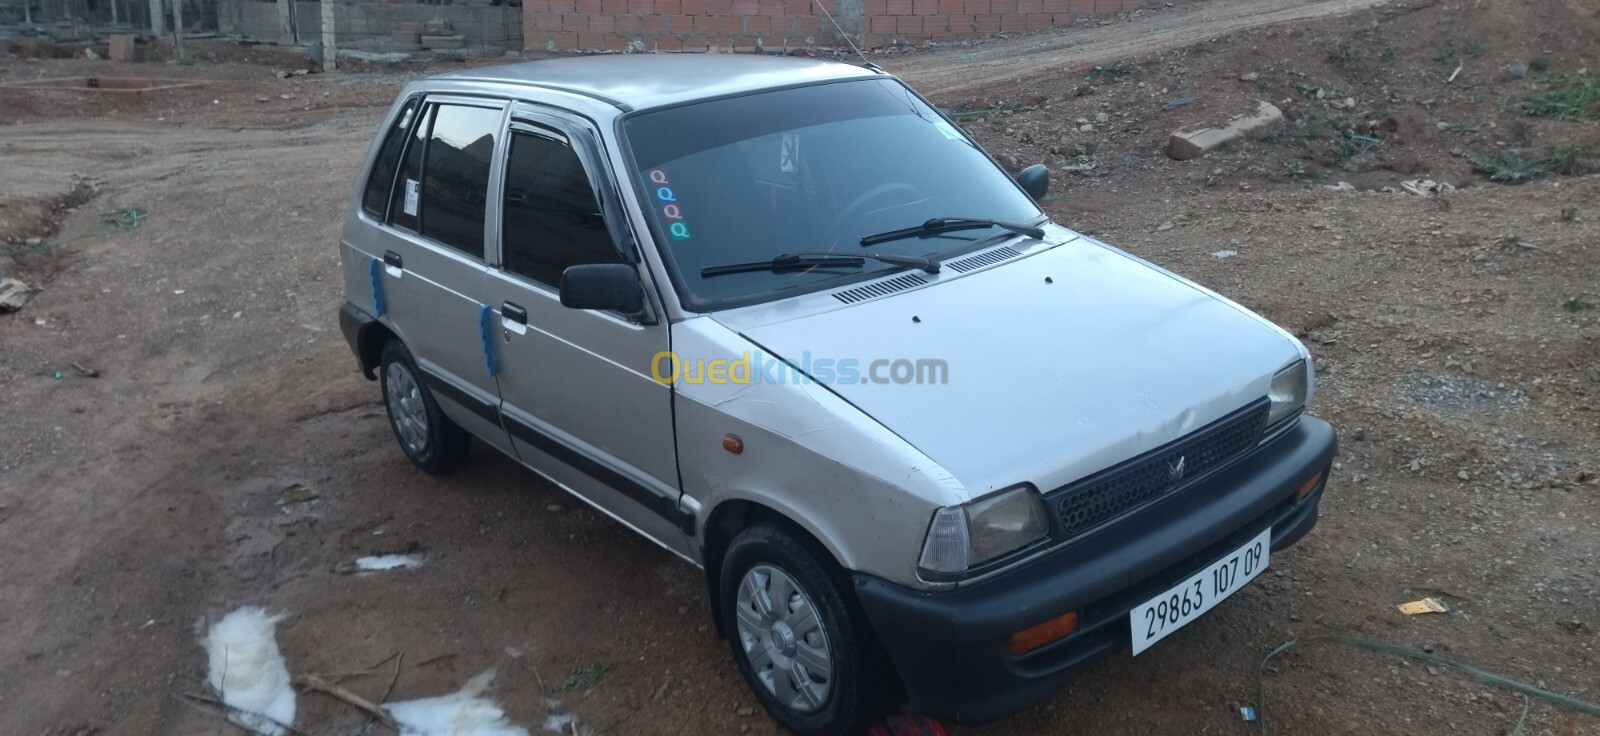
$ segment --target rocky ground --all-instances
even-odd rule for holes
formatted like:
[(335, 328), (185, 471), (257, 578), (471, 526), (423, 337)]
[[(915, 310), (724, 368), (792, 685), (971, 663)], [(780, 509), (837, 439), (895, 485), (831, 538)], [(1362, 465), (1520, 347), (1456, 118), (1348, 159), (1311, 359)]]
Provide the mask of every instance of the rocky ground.
[[(358, 377), (335, 324), (339, 212), (377, 120), (402, 81), (441, 66), (278, 78), (301, 63), (281, 52), (215, 43), (192, 64), (115, 66), (10, 47), (0, 59), (0, 80), (115, 74), (206, 79), (208, 85), (136, 96), (0, 91), (0, 270), (41, 290), (0, 325), (0, 702), (7, 734), (222, 733), (220, 721), (174, 696), (204, 690), (198, 627), (241, 604), (287, 612), (278, 637), (295, 672), (354, 672), (403, 651), (391, 701), (446, 693), (491, 666), (500, 672), (493, 693), (516, 722), (537, 729), (554, 711), (600, 734), (774, 732), (708, 626), (699, 573), (488, 451), (444, 479), (415, 473), (394, 448), (375, 386)], [(1600, 699), (1600, 504), (1600, 175), (1600, 109), (1582, 95), (1600, 72), (1600, 20), (1591, 1), (1300, 4), (1210, 0), (1107, 25), (873, 57), (948, 109), (1006, 165), (1050, 164), (1053, 217), (1240, 300), (1302, 336), (1318, 359), (1317, 411), (1343, 430), (1343, 450), (1316, 531), (1232, 600), (1138, 658), (1116, 656), (1037, 709), (973, 734), (1251, 733), (1237, 708), (1257, 703), (1260, 660), (1284, 640), (1338, 634), (1417, 647), (1593, 702)], [(1265, 712), (1276, 733), (1511, 733), (1524, 709), (1522, 697), (1435, 665), (1320, 642), (1280, 654), (1264, 668)], [(1266, 100), (1290, 119), (1270, 134), (1186, 163), (1166, 158), (1166, 136), (1181, 125), (1216, 125)], [(311, 733), (356, 733), (365, 718), (333, 700), (305, 695), (297, 722)], [(1600, 734), (1600, 720), (1533, 700), (1525, 734)], [(347, 575), (355, 557), (392, 552), (424, 553), (421, 569)], [(392, 663), (345, 685), (374, 700), (389, 687)], [(1405, 617), (1394, 605), (1430, 595), (1449, 604), (1449, 613)], [(1426, 178), (1456, 187), (1444, 197), (1408, 193), (1401, 184)]]

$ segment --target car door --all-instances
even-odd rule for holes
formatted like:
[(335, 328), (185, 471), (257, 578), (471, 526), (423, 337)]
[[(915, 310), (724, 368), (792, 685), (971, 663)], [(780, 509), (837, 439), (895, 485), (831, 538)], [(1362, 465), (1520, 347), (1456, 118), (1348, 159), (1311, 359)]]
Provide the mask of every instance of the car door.
[[(500, 204), (500, 257), (487, 276), (486, 300), (496, 312), (503, 353), (499, 375), (503, 420), (520, 459), (670, 550), (684, 555), (686, 548), (678, 482), (670, 387), (652, 379), (649, 369), (656, 354), (669, 349), (667, 325), (634, 320), (627, 315), (562, 307), (558, 295), (561, 273), (570, 265), (638, 262), (633, 247), (618, 248), (619, 238), (631, 243), (626, 223), (608, 173), (600, 168), (593, 133), (573, 119), (517, 108), (511, 114)], [(605, 212), (600, 201), (614, 203)]]
[[(490, 318), (481, 299), (487, 270), (484, 259), (486, 233), (491, 230), (486, 216), (490, 185), (498, 173), (506, 104), (499, 101), (431, 95), (411, 104), (398, 120), (395, 133), (406, 136), (398, 152), (387, 197), (379, 197), (370, 185), (364, 215), (379, 209), (381, 221), (371, 230), (375, 288), (383, 291), (384, 321), (407, 345), (447, 416), (478, 437), (508, 452), (510, 443), (498, 419), (499, 393), (491, 355), (486, 352), (484, 336), (492, 335)], [(387, 150), (380, 152), (374, 176), (382, 169)]]

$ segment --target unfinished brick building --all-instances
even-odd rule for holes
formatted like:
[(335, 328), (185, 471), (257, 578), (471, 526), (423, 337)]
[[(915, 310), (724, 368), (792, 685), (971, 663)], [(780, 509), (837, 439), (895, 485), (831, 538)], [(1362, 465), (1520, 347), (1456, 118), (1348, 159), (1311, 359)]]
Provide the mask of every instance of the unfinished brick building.
[(1083, 16), (1104, 16), (1138, 8), (1145, 0), (522, 0), (524, 48), (551, 50), (610, 50), (669, 51), (711, 49), (746, 51), (845, 45), (818, 5), (831, 13), (852, 41), (864, 48), (928, 42), (950, 42), (1004, 31), (1023, 32), (1072, 23)]

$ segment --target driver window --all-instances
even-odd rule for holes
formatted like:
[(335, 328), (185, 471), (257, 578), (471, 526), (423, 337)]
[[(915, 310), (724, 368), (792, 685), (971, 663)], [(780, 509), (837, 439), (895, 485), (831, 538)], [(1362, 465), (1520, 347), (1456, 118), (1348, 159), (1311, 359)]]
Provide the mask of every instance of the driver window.
[(603, 263), (624, 263), (607, 229), (591, 183), (577, 155), (566, 143), (531, 133), (515, 132), (510, 142), (503, 210), (503, 267), (509, 271), (557, 288), (563, 271), (570, 266)]

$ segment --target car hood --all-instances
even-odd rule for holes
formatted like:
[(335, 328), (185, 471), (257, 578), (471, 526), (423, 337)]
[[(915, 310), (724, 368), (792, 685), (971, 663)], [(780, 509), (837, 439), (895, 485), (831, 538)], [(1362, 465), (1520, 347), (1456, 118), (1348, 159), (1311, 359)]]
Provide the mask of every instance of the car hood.
[[(949, 271), (928, 278), (933, 284), (838, 308), (793, 317), (777, 311), (717, 315), (719, 321), (777, 357), (795, 365), (954, 474), (973, 496), (1026, 481), (1047, 491), (1171, 441), (1266, 395), (1272, 375), (1304, 354), (1299, 345), (1284, 332), (1229, 301), (1108, 246), (1081, 238), (963, 276)], [(948, 375), (940, 382), (930, 361), (943, 360)], [(922, 380), (896, 381), (911, 373), (922, 360)]]

